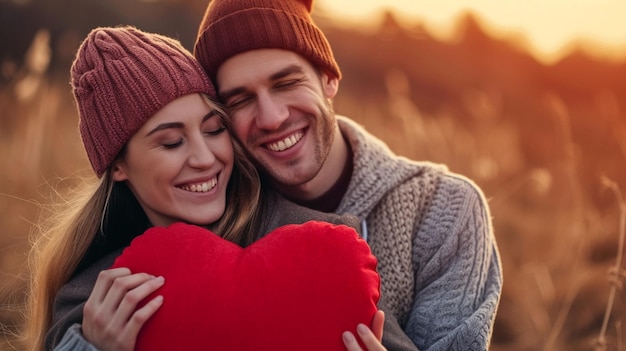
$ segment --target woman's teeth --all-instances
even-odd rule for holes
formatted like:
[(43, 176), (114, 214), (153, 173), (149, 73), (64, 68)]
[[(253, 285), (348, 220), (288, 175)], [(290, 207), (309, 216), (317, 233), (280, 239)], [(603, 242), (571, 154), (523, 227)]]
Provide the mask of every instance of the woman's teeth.
[(217, 180), (218, 179), (214, 178), (207, 182), (197, 183), (198, 184), (184, 185), (180, 187), (180, 188), (187, 191), (194, 192), (207, 192), (214, 188), (217, 184)]

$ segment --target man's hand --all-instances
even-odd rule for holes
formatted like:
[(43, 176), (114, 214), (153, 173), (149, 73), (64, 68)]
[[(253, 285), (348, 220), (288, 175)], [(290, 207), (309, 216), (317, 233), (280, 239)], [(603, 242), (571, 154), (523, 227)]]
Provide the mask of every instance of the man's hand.
[[(378, 309), (373, 318), (371, 329), (362, 323), (357, 326), (357, 332), (358, 336), (368, 351), (382, 351), (387, 349), (381, 343), (383, 331), (384, 319), (384, 312)], [(347, 351), (363, 351), (356, 338), (351, 332), (347, 331), (343, 333), (342, 338)]]

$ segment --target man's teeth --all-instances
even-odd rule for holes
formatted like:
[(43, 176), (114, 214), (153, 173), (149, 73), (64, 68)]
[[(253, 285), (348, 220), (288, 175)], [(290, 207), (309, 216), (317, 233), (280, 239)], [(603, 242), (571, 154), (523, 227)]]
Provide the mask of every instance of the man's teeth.
[(303, 138), (303, 131), (299, 131), (280, 141), (272, 143), (267, 144), (267, 148), (272, 151), (283, 151), (290, 148)]
[(218, 179), (214, 178), (206, 182), (196, 184), (186, 185), (181, 186), (181, 189), (192, 192), (207, 192), (212, 189), (217, 185), (217, 180)]

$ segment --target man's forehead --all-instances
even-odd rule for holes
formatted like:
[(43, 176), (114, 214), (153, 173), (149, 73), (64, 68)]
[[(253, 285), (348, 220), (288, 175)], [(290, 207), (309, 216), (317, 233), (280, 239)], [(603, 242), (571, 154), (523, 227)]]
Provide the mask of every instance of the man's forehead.
[(220, 91), (236, 88), (238, 86), (272, 80), (278, 72), (282, 72), (286, 67), (295, 66), (301, 67), (303, 71), (307, 70), (310, 65), (307, 60), (294, 52), (280, 49), (261, 49), (243, 52), (228, 59), (220, 66), (217, 76), (217, 81)]

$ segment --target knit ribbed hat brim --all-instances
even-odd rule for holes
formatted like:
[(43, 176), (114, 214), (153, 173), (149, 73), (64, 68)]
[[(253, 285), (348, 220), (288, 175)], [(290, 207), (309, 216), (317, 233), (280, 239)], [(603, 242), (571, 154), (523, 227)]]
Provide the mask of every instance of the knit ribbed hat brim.
[(212, 98), (216, 98), (215, 90), (203, 69), (191, 54), (178, 41), (158, 34), (148, 33), (132, 27), (104, 27), (93, 29), (82, 43), (71, 68), (71, 86), (79, 113), (79, 128), (84, 146), (94, 171), (100, 177), (111, 164), (128, 141), (145, 122), (166, 105), (177, 98), (192, 93), (204, 93)]
[(340, 79), (341, 72), (332, 52), (329, 42), (320, 29), (315, 25), (310, 15), (312, 0), (213, 0), (208, 6), (200, 26), (193, 53), (215, 83), (218, 68), (228, 59), (240, 53), (252, 50), (268, 48), (276, 48), (294, 51), (310, 61), (317, 67)]

